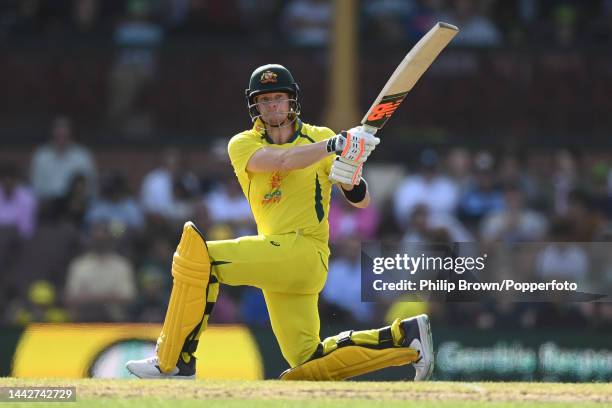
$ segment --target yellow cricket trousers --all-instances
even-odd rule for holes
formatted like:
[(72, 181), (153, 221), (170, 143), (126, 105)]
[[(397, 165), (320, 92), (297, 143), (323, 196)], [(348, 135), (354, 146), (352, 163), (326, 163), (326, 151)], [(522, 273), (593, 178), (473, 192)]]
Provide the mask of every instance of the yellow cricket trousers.
[(295, 232), (284, 234), (249, 236), (232, 240), (212, 241), (207, 242), (212, 268), (212, 275), (217, 277), (220, 283), (233, 286), (244, 285), (256, 287), (263, 291), (273, 330), (283, 355), (292, 368), (311, 358), (320, 341), (319, 332), (318, 296), (325, 283), (327, 275), (329, 251), (326, 244)]

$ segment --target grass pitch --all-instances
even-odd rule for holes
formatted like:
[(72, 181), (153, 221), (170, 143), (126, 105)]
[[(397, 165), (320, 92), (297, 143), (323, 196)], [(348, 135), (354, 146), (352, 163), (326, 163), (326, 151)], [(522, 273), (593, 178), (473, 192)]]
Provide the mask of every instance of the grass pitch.
[(503, 383), (427, 382), (423, 383), (401, 382), (317, 382), (243, 381), (120, 380), (101, 380), (97, 379), (67, 380), (48, 379), (28, 380), (9, 378), (0, 378), (0, 387), (35, 386), (77, 386), (77, 403), (55, 403), (43, 402), (21, 403), (0, 402), (0, 407), (50, 406), (95, 407), (177, 407), (181, 408), (202, 407), (247, 407), (264, 408), (287, 407), (348, 407), (352, 408), (373, 407), (393, 408), (398, 407), (456, 408), (471, 407), (576, 407), (584, 408), (597, 407), (612, 407), (612, 384)]

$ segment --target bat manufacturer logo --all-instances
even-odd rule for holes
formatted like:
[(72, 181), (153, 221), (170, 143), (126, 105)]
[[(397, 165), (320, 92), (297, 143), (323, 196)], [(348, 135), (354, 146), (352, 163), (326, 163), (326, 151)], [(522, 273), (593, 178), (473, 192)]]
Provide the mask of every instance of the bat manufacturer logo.
[(278, 75), (275, 73), (271, 71), (267, 71), (263, 72), (260, 79), (260, 83), (264, 84), (269, 83), (276, 83)]
[(374, 107), (367, 119), (369, 121), (376, 121), (385, 118), (389, 118), (394, 112), (404, 99), (402, 99), (395, 101), (388, 102), (384, 102), (380, 103)]

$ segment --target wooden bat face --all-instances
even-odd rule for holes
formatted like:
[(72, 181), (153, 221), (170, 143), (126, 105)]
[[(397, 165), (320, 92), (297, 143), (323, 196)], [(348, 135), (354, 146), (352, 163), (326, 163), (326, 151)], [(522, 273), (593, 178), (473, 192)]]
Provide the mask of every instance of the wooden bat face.
[(415, 84), (439, 54), (448, 44), (458, 32), (458, 28), (449, 24), (439, 22), (411, 49), (393, 73), (364, 117), (361, 122), (367, 132), (374, 133), (382, 127), (395, 111)]

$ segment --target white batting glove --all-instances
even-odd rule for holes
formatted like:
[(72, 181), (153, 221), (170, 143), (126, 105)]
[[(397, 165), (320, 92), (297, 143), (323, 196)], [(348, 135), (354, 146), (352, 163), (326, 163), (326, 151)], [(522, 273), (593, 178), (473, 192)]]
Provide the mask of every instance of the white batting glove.
[(343, 131), (339, 134), (329, 139), (327, 145), (327, 152), (334, 152), (339, 156), (344, 159), (352, 162), (361, 163), (365, 162), (371, 153), (380, 142), (380, 139), (365, 131), (364, 131), (362, 126), (352, 128), (347, 131)]
[(346, 184), (351, 184), (356, 185), (360, 183), (362, 172), (363, 163), (351, 162), (344, 159), (340, 157), (337, 157), (332, 165), (330, 173), (329, 178), (332, 182)]

